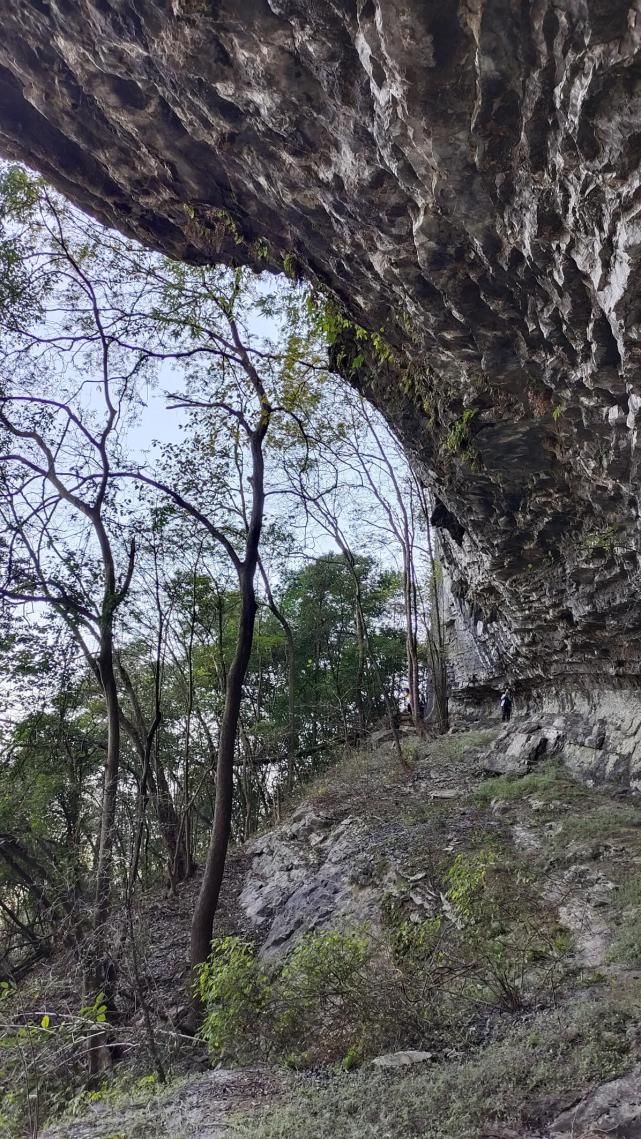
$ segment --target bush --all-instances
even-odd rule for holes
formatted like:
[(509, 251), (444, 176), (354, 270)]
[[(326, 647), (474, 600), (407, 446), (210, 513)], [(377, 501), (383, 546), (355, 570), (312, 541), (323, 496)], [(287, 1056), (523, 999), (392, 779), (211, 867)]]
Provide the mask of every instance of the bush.
[(275, 988), (279, 1012), (276, 1025), (276, 1032), (282, 1048), (293, 1050), (309, 1062), (341, 1060), (348, 1056), (359, 1056), (368, 1049), (366, 1037), (372, 1035), (371, 1015), (373, 948), (368, 938), (359, 932), (328, 931), (306, 936), (294, 950), (280, 973)]
[(326, 1087), (304, 1088), (258, 1112), (242, 1113), (232, 1118), (233, 1133), (239, 1139), (358, 1139), (393, 1135), (394, 1139), (462, 1139), (476, 1139), (489, 1134), (518, 1134), (547, 1131), (542, 1124), (562, 1106), (575, 1101), (596, 1082), (612, 1078), (628, 1069), (634, 1060), (629, 1029), (641, 998), (637, 985), (616, 996), (578, 1006), (574, 1003), (557, 1009), (554, 1016), (542, 1014), (460, 1062), (451, 1061), (392, 1074), (391, 1078), (372, 1071), (334, 1078)]
[(275, 1056), (296, 1068), (322, 1063), (339, 1063), (347, 1069), (386, 1046), (422, 1040), (429, 1028), (412, 1002), (403, 997), (401, 972), (393, 965), (387, 946), (355, 930), (346, 932), (326, 931), (305, 936), (284, 964), (269, 971), (258, 961), (254, 947), (235, 937), (226, 938), (214, 943), (211, 956), (199, 972), (198, 991), (207, 1013), (200, 1033), (217, 1059), (223, 1056), (240, 1062), (260, 1056)]
[(615, 935), (609, 953), (609, 958), (612, 962), (638, 968), (641, 964), (641, 876), (628, 872), (625, 879), (618, 887), (615, 898), (616, 907), (618, 912)]
[(214, 940), (209, 958), (198, 970), (197, 991), (206, 1011), (200, 1034), (214, 1056), (229, 1056), (240, 1061), (248, 1054), (250, 1058), (255, 1057), (259, 1045), (261, 1021), (272, 1000), (272, 988), (269, 975), (257, 959), (255, 947), (239, 938), (232, 936)]
[(200, 971), (198, 989), (206, 1010), (202, 1034), (214, 1055), (242, 1061), (260, 1056), (277, 1056), (294, 1068), (336, 1062), (347, 1068), (386, 1049), (451, 1045), (459, 1034), (464, 1037), (480, 1006), (514, 1010), (554, 989), (569, 946), (568, 934), (557, 925), (553, 911), (542, 902), (520, 865), (505, 867), (497, 850), (457, 855), (432, 886), (432, 895), (441, 902), (439, 911), (419, 922), (404, 898), (389, 898), (386, 908), (386, 927), (381, 934), (359, 930), (315, 932), (304, 937), (283, 965), (269, 969), (258, 960), (253, 946), (235, 937), (215, 942), (210, 958)]
[(562, 970), (571, 943), (567, 931), (559, 927), (553, 910), (543, 902), (524, 868), (518, 861), (504, 862), (505, 854), (491, 848), (468, 854), (461, 853), (431, 882), (431, 893), (440, 900), (440, 912), (418, 923), (403, 898), (390, 899), (386, 909), (392, 949), (403, 969), (405, 985), (421, 986), (424, 1001), (430, 998), (432, 1024), (452, 1025), (480, 1005), (514, 1010), (552, 990)]
[(0, 1137), (14, 1138), (28, 1134), (38, 1134), (44, 1120), (57, 1114), (67, 1106), (76, 1088), (86, 1085), (86, 1056), (88, 1044), (107, 1023), (107, 1011), (102, 994), (98, 994), (94, 1002), (76, 1012), (57, 1013), (37, 1012), (22, 1007), (19, 992), (7, 982), (0, 982)]

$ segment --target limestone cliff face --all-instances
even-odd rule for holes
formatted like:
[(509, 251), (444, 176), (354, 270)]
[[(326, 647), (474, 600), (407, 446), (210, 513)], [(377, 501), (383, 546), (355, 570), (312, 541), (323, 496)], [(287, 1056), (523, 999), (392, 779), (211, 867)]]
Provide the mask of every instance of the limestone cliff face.
[(341, 365), (378, 403), (439, 489), (449, 562), (457, 594), (519, 674), (639, 675), (641, 631), (637, 417), (641, 408), (641, 0), (227, 0), (0, 0), (0, 146), (5, 154), (28, 160), (89, 211), (178, 257), (247, 261), (273, 269), (285, 264), (329, 286), (355, 321), (383, 335), (394, 351), (391, 360), (372, 349), (363, 368), (351, 369), (347, 344)]

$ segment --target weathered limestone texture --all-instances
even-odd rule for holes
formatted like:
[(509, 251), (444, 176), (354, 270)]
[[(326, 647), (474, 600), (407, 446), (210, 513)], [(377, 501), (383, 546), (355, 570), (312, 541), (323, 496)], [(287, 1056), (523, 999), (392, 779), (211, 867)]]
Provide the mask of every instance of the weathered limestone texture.
[(501, 685), (503, 664), (495, 642), (495, 623), (488, 623), (483, 612), (462, 592), (458, 567), (453, 567), (456, 576), (452, 577), (447, 545), (440, 541), (436, 551), (441, 567), (442, 580), (439, 598), (443, 616), (445, 642), (449, 677), (452, 695), (462, 701), (482, 701), (491, 691), (493, 704), (496, 704), (496, 687)]
[(288, 267), (326, 285), (356, 322), (383, 335), (393, 354), (372, 341), (363, 366), (353, 369), (349, 334), (337, 348), (337, 363), (381, 407), (440, 493), (440, 521), (458, 594), (472, 609), (514, 677), (570, 676), (577, 686), (597, 675), (627, 677), (640, 673), (638, 426), (641, 407), (641, 0), (266, 0), (0, 0), (0, 150), (31, 163), (85, 208), (174, 256)]
[(537, 711), (520, 711), (517, 697), (516, 713), (511, 724), (501, 733), (483, 762), (484, 769), (490, 774), (524, 775), (543, 760), (552, 759), (562, 762), (579, 780), (592, 784), (617, 783), (641, 793), (641, 691), (626, 686), (619, 689), (595, 689), (591, 695), (580, 693), (564, 694), (556, 689), (542, 694), (537, 692)]
[(240, 899), (241, 908), (257, 929), (261, 940), (261, 954), (265, 959), (275, 960), (286, 955), (304, 934), (325, 929), (358, 924), (379, 925), (382, 888), (370, 881), (366, 831), (362, 822), (350, 816), (337, 823), (321, 813), (304, 806), (297, 810), (287, 824), (253, 840), (247, 849), (254, 859)]

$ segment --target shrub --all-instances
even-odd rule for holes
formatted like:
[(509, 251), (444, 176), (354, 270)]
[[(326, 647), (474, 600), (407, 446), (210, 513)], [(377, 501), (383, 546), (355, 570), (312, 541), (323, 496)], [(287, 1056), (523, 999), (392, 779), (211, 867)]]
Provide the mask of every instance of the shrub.
[(447, 1062), (396, 1073), (391, 1078), (368, 1072), (334, 1078), (327, 1087), (304, 1088), (258, 1112), (242, 1113), (232, 1118), (234, 1135), (241, 1139), (360, 1139), (387, 1135), (399, 1139), (461, 1139), (473, 1139), (490, 1134), (521, 1134), (548, 1130), (540, 1125), (558, 1109), (558, 1096), (572, 1103), (596, 1082), (621, 1074), (632, 1062), (631, 1039), (627, 1031), (639, 1005), (640, 996), (638, 986), (602, 1001), (558, 1008), (553, 1016), (542, 1014), (460, 1062)]
[(465, 408), (460, 418), (450, 427), (445, 440), (445, 447), (451, 453), (457, 453), (469, 446), (471, 438), (471, 425), (472, 421), (477, 414), (477, 410), (473, 408)]
[(74, 1089), (86, 1085), (86, 1053), (88, 1044), (107, 1023), (107, 1010), (102, 993), (98, 994), (94, 1002), (76, 1012), (36, 1012), (22, 1006), (20, 992), (7, 982), (0, 982), (0, 1136), (14, 1139), (18, 1136), (36, 1134), (45, 1119), (60, 1113), (74, 1097)]
[(514, 1010), (552, 990), (561, 973), (571, 944), (567, 931), (558, 926), (554, 911), (542, 901), (524, 866), (513, 858), (508, 867), (504, 864), (505, 852), (489, 848), (472, 853), (459, 853), (451, 864), (435, 875), (430, 887), (433, 896), (440, 899), (440, 911), (423, 921), (407, 920), (408, 906), (403, 899), (388, 899), (386, 914), (394, 954), (403, 968), (405, 987), (421, 987), (424, 1001), (430, 1001), (432, 1024), (445, 1026), (468, 1016), (480, 1005)]
[(463, 975), (465, 962), (469, 967), (469, 984), (463, 989), (470, 998), (511, 1010), (519, 1009), (533, 995), (539, 996), (554, 985), (570, 946), (570, 935), (558, 925), (553, 911), (543, 903), (525, 867), (516, 862), (507, 867), (502, 863), (497, 851), (488, 850), (457, 855), (446, 876), (449, 885), (446, 898), (454, 908), (462, 924), (451, 953)]
[(325, 931), (306, 935), (283, 965), (269, 970), (258, 961), (254, 947), (235, 937), (225, 938), (213, 944), (211, 956), (199, 971), (198, 991), (207, 1013), (200, 1033), (216, 1058), (226, 1057), (241, 1062), (262, 1055), (279, 1057), (294, 1069), (320, 1063), (339, 1063), (347, 1070), (384, 1047), (421, 1042), (430, 1030), (430, 1019), (423, 1017), (421, 1006), (408, 995), (400, 969), (393, 964), (387, 943), (353, 930), (345, 932)]
[(372, 1034), (372, 1010), (371, 972), (373, 965), (373, 948), (369, 938), (358, 932), (327, 931), (306, 936), (294, 950), (282, 970), (275, 986), (278, 1004), (276, 1032), (281, 1048), (289, 1048), (311, 1061), (333, 1061), (360, 1054), (366, 1049), (365, 1037)]
[(390, 897), (385, 906), (386, 924), (382, 934), (358, 930), (316, 932), (304, 937), (283, 965), (269, 969), (258, 961), (254, 947), (234, 937), (214, 943), (210, 959), (200, 970), (198, 987), (206, 1012), (202, 1034), (213, 1054), (242, 1061), (262, 1054), (280, 1057), (292, 1068), (339, 1062), (345, 1069), (382, 1050), (451, 1044), (458, 1032), (462, 1038), (481, 1005), (513, 1010), (553, 989), (568, 949), (568, 934), (555, 923), (554, 912), (541, 901), (520, 864), (504, 867), (499, 850), (489, 849), (457, 855), (430, 889), (440, 911), (418, 921), (410, 899)]
[(615, 963), (621, 963), (638, 969), (641, 964), (641, 875), (628, 873), (616, 891), (615, 900), (618, 915), (617, 928), (608, 958)]
[(254, 1058), (261, 1045), (260, 1029), (262, 1017), (271, 1003), (271, 982), (267, 972), (257, 959), (255, 947), (239, 938), (232, 936), (214, 940), (209, 958), (199, 969), (197, 979), (197, 991), (206, 1011), (200, 1034), (212, 1053), (218, 1057), (225, 1055), (241, 1061), (247, 1053)]

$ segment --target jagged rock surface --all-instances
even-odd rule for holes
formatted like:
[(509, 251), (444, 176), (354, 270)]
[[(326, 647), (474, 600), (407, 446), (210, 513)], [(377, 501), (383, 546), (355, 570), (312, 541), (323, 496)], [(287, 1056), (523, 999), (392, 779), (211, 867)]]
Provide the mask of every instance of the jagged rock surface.
[(543, 711), (508, 727), (501, 733), (483, 762), (484, 770), (491, 775), (506, 774), (516, 776), (525, 775), (543, 760), (553, 759), (564, 764), (576, 778), (591, 785), (613, 784), (638, 792), (641, 788), (641, 709), (628, 692), (600, 694), (599, 711), (607, 714), (600, 719), (589, 713), (587, 701), (582, 711), (574, 711), (561, 714), (555, 711)]
[(359, 924), (379, 925), (383, 885), (368, 884), (368, 856), (365, 829), (360, 821), (350, 816), (335, 824), (328, 816), (303, 806), (294, 815), (289, 823), (251, 842), (249, 852), (254, 858), (240, 900), (240, 905), (261, 939), (261, 955), (269, 961), (285, 956), (303, 934), (324, 929)]
[(637, 1066), (632, 1072), (625, 1076), (603, 1084), (570, 1110), (566, 1111), (554, 1121), (549, 1132), (553, 1139), (570, 1139), (575, 1136), (591, 1136), (607, 1134), (635, 1139), (641, 1134), (641, 1095), (640, 1090), (641, 1068)]
[[(637, 879), (641, 862), (639, 797), (614, 788), (580, 786), (560, 772), (533, 767), (534, 778), (498, 783), (484, 778), (489, 746), (505, 752), (517, 738), (546, 738), (555, 757), (563, 758), (564, 748), (576, 746), (600, 755), (630, 731), (622, 707), (611, 706), (605, 725), (587, 713), (518, 718), (503, 733), (497, 725), (433, 739), (405, 738), (413, 769), (400, 769), (394, 747), (379, 732), (368, 751), (352, 755), (311, 789), (306, 801), (277, 827), (233, 853), (234, 880), (225, 911), (243, 938), (255, 936), (269, 962), (279, 965), (305, 929), (356, 927), (385, 942), (394, 913), (412, 925), (439, 914), (442, 929), (467, 927), (443, 890), (445, 865), (453, 866), (460, 855), (498, 852), (501, 877), (518, 892), (530, 884), (529, 907), (517, 920), (514, 963), (528, 999), (509, 1011), (495, 995), (480, 1016), (472, 988), (472, 1015), (456, 1002), (446, 1032), (379, 1056), (360, 1074), (351, 1071), (334, 1080), (331, 1093), (343, 1124), (317, 1133), (356, 1136), (360, 1120), (346, 1129), (343, 1096), (353, 1105), (362, 1078), (373, 1104), (382, 1103), (380, 1134), (395, 1126), (408, 1102), (402, 1082), (414, 1072), (423, 1092), (443, 1080), (453, 1110), (478, 1093), (478, 1059), (496, 1058), (483, 1077), (492, 1081), (505, 1066), (522, 1091), (508, 1125), (501, 1095), (485, 1106), (469, 1134), (550, 1138), (610, 1134), (635, 1139), (640, 1131), (638, 961), (621, 955), (621, 937), (638, 929), (639, 896), (627, 887)], [(116, 1136), (209, 1137), (262, 1134), (261, 1117), (253, 1109), (269, 1103), (304, 1113), (304, 1099), (325, 1083), (329, 1073), (316, 1070), (290, 1077), (273, 1070), (219, 1071), (195, 1074), (150, 1096), (137, 1084), (120, 1099), (78, 1105), (79, 1116), (42, 1131), (48, 1139), (108, 1139)], [(541, 1060), (541, 1032), (553, 1062), (561, 1065), (578, 1048), (588, 1064), (599, 1045), (591, 1037), (598, 1014), (609, 1019), (609, 1046), (595, 1067), (551, 1087), (529, 1073)], [(551, 919), (555, 950), (565, 964), (547, 997), (531, 937), (546, 912)], [(167, 955), (151, 937), (144, 969), (151, 982)], [(454, 1135), (447, 1105), (433, 1121), (440, 1134)], [(178, 914), (175, 899), (163, 899), (166, 925)], [(294, 1127), (291, 1134), (316, 1134), (313, 1105), (307, 1126)], [(498, 912), (512, 920), (510, 887)], [(272, 936), (280, 920), (290, 933), (275, 945)], [(49, 978), (45, 1008), (53, 1015), (56, 1005)], [(527, 955), (526, 974), (519, 949), (521, 921)], [(612, 1020), (611, 1000), (631, 1013)], [(490, 931), (500, 930), (499, 917), (492, 907)], [(517, 1062), (512, 1068), (505, 1043), (514, 1048)], [(131, 1026), (118, 1026), (125, 1040), (132, 1039)], [(236, 1106), (246, 1110), (243, 1122), (233, 1113)], [(159, 995), (154, 982), (147, 988), (151, 999)], [(340, 886), (333, 895), (324, 893), (327, 884)], [(476, 919), (467, 926), (475, 940)], [(458, 1079), (469, 1062), (468, 1079)], [(217, 933), (233, 932), (226, 924)]]
[(358, 323), (384, 333), (395, 354), (382, 362), (371, 348), (367, 363), (350, 374), (350, 343), (342, 345), (342, 366), (385, 412), (441, 494), (444, 541), (455, 587), (475, 625), (482, 621), (501, 660), (525, 677), (639, 674), (640, 666), (638, 416), (641, 409), (639, 263), (641, 256), (641, 2), (631, 0), (330, 0), (4, 0), (0, 71), (0, 146), (5, 154), (27, 159), (88, 210), (178, 257), (246, 261), (271, 268), (288, 265), (330, 287)]

